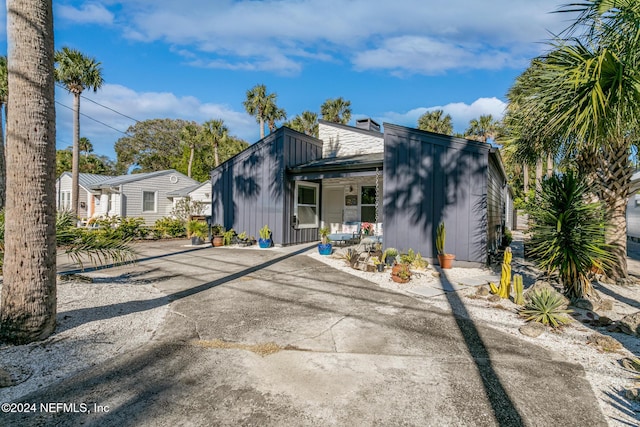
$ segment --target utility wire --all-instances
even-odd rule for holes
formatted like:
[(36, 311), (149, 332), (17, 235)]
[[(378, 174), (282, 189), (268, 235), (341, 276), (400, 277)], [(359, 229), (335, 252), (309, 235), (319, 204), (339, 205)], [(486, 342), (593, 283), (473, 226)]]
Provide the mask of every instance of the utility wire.
[[(126, 136), (131, 136), (131, 135), (103, 122), (85, 114), (81, 112), (80, 111), (80, 115), (85, 117), (98, 123), (113, 130), (118, 132)], [(73, 111), (73, 108), (66, 105), (58, 101), (55, 101), (56, 103), (57, 104), (68, 109)]]

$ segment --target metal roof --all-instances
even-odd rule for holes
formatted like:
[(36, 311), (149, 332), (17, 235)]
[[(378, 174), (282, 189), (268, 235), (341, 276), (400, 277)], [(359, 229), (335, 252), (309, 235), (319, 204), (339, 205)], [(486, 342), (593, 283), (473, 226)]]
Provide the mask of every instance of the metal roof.
[(171, 170), (157, 171), (156, 172), (140, 173), (128, 175), (123, 175), (114, 177), (110, 177), (110, 179), (102, 181), (92, 187), (94, 189), (106, 188), (111, 187), (115, 187), (120, 185), (129, 183), (157, 176), (160, 176), (172, 173), (177, 173), (172, 168)]
[(167, 196), (172, 197), (186, 197), (192, 192), (196, 190), (205, 185), (207, 185), (211, 186), (211, 180), (208, 180), (208, 181), (190, 186), (167, 193)]
[[(78, 181), (79, 179), (79, 185), (88, 190), (91, 190), (92, 188), (100, 183), (114, 178), (113, 176), (102, 175), (96, 174), (83, 173), (79, 173)], [(72, 177), (71, 172), (64, 172), (61, 177), (65, 175)]]
[(299, 173), (335, 171), (371, 170), (376, 168), (382, 168), (383, 164), (384, 152), (372, 153), (318, 159), (305, 164), (295, 166), (290, 168), (289, 172), (294, 174)]

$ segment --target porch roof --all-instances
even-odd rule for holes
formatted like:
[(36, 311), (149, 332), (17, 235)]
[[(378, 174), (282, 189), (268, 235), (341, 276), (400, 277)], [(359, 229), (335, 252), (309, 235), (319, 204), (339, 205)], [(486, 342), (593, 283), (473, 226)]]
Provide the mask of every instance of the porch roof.
[(318, 159), (305, 164), (294, 166), (288, 169), (288, 173), (295, 179), (319, 179), (343, 177), (363, 176), (375, 174), (376, 167), (381, 170), (383, 165), (384, 152), (372, 153)]

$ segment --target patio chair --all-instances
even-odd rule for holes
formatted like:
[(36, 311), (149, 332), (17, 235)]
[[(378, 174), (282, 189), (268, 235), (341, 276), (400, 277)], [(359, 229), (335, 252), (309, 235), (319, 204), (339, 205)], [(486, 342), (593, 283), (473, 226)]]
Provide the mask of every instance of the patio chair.
[(360, 227), (361, 223), (358, 221), (349, 221), (343, 223), (341, 228), (342, 230), (341, 232), (329, 234), (328, 237), (330, 241), (346, 245), (357, 244), (360, 240)]

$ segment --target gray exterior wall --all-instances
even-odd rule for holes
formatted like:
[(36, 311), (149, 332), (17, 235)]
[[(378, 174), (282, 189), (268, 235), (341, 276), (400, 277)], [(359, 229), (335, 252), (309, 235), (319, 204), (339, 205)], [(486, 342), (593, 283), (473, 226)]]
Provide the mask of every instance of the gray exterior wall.
[[(121, 203), (119, 211), (119, 215), (125, 217), (142, 217), (145, 221), (145, 225), (154, 225), (157, 220), (170, 215), (173, 205), (172, 198), (168, 197), (167, 193), (199, 183), (179, 172), (171, 171), (166, 174), (156, 176), (149, 178), (122, 184), (122, 189), (120, 197)], [(143, 191), (156, 192), (156, 208), (154, 212), (143, 212)], [(178, 178), (177, 182), (172, 182), (170, 176), (174, 176)]]
[(477, 263), (487, 263), (487, 188), (489, 179), (489, 145), (385, 123), (384, 142), (384, 243), (384, 247), (394, 247), (401, 251), (411, 248), (429, 258), (435, 258), (437, 254), (435, 247), (435, 230), (440, 222), (444, 221), (447, 232), (445, 251), (456, 255), (456, 260)]
[(627, 222), (627, 233), (628, 237), (636, 240), (640, 240), (640, 194), (632, 194), (629, 199), (627, 206), (626, 214)]
[(294, 203), (293, 197), (295, 184), (285, 173), (286, 168), (308, 162), (320, 158), (322, 153), (322, 141), (284, 127), (247, 148), (212, 171), (212, 222), (221, 224), (227, 229), (233, 228), (239, 233), (246, 231), (248, 235), (258, 237), (260, 228), (267, 224), (272, 231), (272, 238), (275, 244), (287, 245), (314, 241), (318, 239), (317, 228), (296, 230), (290, 226)]
[(487, 241), (489, 251), (495, 252), (500, 245), (502, 237), (502, 227), (505, 225), (506, 221), (505, 179), (500, 166), (499, 161), (493, 153), (489, 155), (489, 172), (487, 184)]

